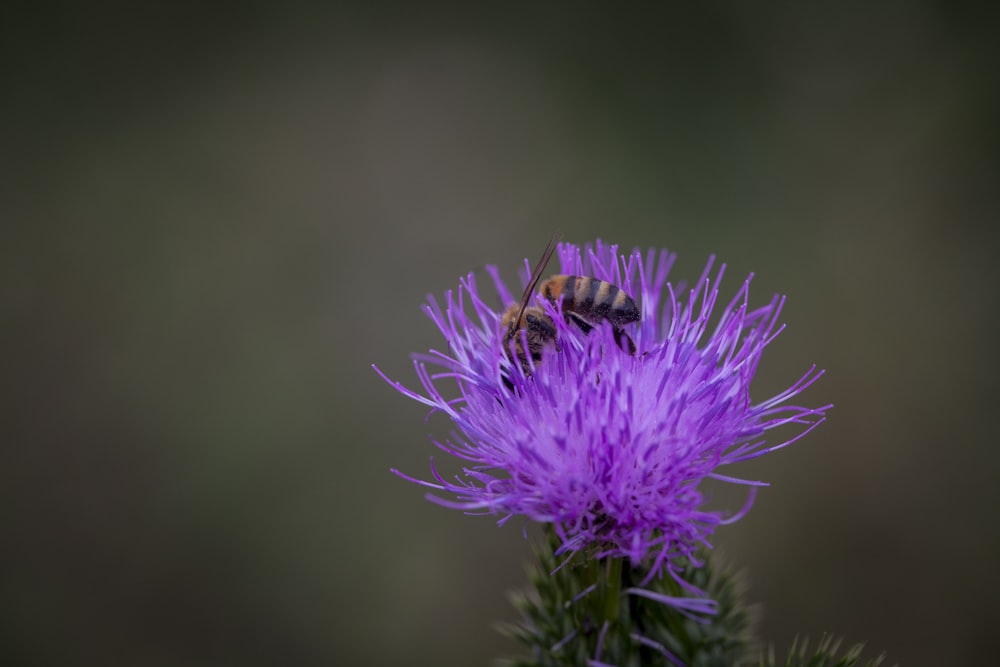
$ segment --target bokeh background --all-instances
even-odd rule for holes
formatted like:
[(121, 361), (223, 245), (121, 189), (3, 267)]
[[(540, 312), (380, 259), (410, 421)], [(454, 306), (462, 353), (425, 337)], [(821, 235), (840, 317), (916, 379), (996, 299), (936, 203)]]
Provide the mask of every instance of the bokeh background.
[(514, 616), (505, 592), (524, 584), (530, 549), (517, 523), (504, 527), (425, 503), (420, 489), (389, 474), (390, 466), (424, 476), (432, 449), (426, 434), (445, 428), (383, 384), (369, 364), (413, 385), (409, 354), (442, 344), (418, 304), (492, 262), (511, 278), (519, 261), (536, 257), (554, 230), (577, 243), (600, 237), (627, 246), (666, 246), (681, 254), (674, 276), (693, 279), (712, 252), (730, 265), (729, 291), (752, 270), (757, 303), (785, 292), (787, 329), (766, 354), (755, 391), (766, 397), (816, 362), (829, 373), (802, 401), (837, 404), (826, 424), (799, 445), (756, 462), (742, 472), (772, 482), (747, 519), (716, 534), (720, 553), (746, 572), (750, 599), (763, 604), (759, 633), (782, 653), (796, 635), (840, 634), (905, 665), (982, 665), (995, 658), (999, 541), (996, 235), (1000, 201), (997, 9), (944, 3), (673, 3), (459, 6), (428, 3), (320, 7), (292, 2), (221, 6), (141, 3), (8, 6), (0, 23), (3, 351), (1, 662), (6, 665), (484, 665), (517, 649), (491, 627)]

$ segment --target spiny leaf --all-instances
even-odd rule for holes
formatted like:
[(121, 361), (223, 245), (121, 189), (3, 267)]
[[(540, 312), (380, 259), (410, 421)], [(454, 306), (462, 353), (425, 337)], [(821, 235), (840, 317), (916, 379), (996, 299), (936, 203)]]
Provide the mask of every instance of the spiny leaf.
[[(784, 667), (879, 667), (885, 659), (885, 655), (881, 654), (863, 663), (859, 663), (864, 646), (860, 643), (852, 646), (841, 656), (837, 657), (840, 648), (841, 640), (829, 635), (822, 638), (812, 654), (808, 651), (808, 639), (800, 641), (797, 637), (792, 646), (784, 663)], [(772, 646), (766, 657), (762, 655), (759, 663), (760, 667), (778, 667)]]

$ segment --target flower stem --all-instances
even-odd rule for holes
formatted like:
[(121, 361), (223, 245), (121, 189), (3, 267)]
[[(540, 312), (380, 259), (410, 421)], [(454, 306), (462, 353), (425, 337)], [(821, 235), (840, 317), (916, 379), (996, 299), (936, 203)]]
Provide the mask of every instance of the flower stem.
[(604, 605), (602, 617), (604, 622), (613, 622), (619, 618), (619, 603), (622, 587), (623, 558), (608, 557), (606, 561), (606, 575), (601, 583), (603, 590), (603, 597)]

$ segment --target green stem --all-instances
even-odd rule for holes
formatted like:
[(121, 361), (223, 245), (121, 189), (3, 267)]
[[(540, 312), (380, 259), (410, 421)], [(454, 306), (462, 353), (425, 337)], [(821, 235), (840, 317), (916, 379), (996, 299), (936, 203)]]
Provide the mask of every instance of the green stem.
[(606, 576), (603, 582), (604, 592), (604, 599), (603, 620), (608, 623), (618, 618), (619, 613), (618, 608), (621, 592), (623, 558), (608, 558), (606, 568)]

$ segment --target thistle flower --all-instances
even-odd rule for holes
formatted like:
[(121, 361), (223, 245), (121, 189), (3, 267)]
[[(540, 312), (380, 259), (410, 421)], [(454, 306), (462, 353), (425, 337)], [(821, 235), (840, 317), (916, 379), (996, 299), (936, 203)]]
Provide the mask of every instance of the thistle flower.
[[(618, 342), (620, 333), (607, 321), (585, 332), (562, 313), (562, 305), (534, 296), (556, 327), (556, 340), (536, 363), (523, 364), (503, 346), (502, 312), (517, 300), (494, 267), (487, 267), (501, 307), (491, 307), (472, 273), (461, 280), (457, 292), (447, 292), (443, 306), (432, 296), (424, 309), (446, 338), (449, 351), (415, 355), (414, 364), (423, 391), (412, 390), (376, 371), (402, 394), (449, 416), (457, 429), (450, 439), (434, 442), (444, 452), (465, 462), (462, 472), (451, 479), (441, 475), (432, 462), (430, 482), (392, 471), (435, 492), (427, 498), (447, 507), (499, 516), (501, 524), (518, 515), (551, 526), (560, 543), (557, 553), (573, 554), (584, 550), (594, 558), (628, 558), (634, 566), (645, 565), (646, 582), (667, 572), (677, 578), (680, 562), (693, 563), (717, 526), (737, 520), (750, 508), (756, 488), (767, 484), (726, 475), (725, 467), (786, 447), (817, 426), (830, 406), (810, 408), (787, 403), (822, 375), (813, 366), (784, 392), (754, 403), (749, 389), (763, 350), (783, 328), (777, 321), (785, 298), (776, 295), (765, 306), (749, 306), (750, 275), (715, 318), (724, 265), (713, 271), (714, 257), (688, 291), (666, 280), (676, 256), (664, 250), (618, 255), (618, 247), (597, 241), (594, 245), (559, 244), (559, 273), (594, 277), (620, 287), (640, 304), (641, 320), (625, 327), (635, 346), (634, 355)], [(747, 487), (747, 503), (734, 513), (708, 507), (703, 482), (709, 479)], [(798, 432), (774, 444), (764, 441), (768, 432), (788, 424), (801, 425)]]

